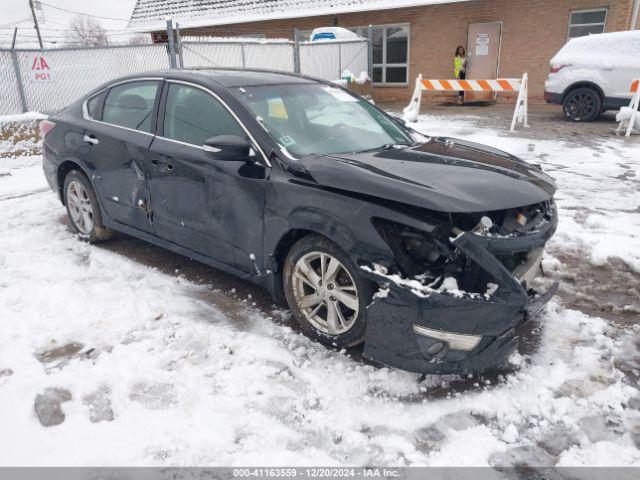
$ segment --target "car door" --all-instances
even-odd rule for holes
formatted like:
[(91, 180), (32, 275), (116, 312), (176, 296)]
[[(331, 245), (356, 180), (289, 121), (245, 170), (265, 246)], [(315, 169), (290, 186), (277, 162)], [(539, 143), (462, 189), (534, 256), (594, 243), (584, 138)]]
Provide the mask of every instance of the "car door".
[(159, 98), (161, 79), (145, 79), (125, 82), (113, 86), (90, 99), (85, 107), (86, 127), (83, 137), (86, 151), (84, 159), (87, 164), (95, 173), (92, 180), (100, 197), (101, 203), (109, 218), (114, 221), (152, 234), (153, 230), (147, 211), (148, 197), (147, 169), (148, 161), (148, 150), (151, 144), (156, 125), (156, 114)]
[(265, 181), (268, 170), (263, 157), (255, 157), (254, 162), (216, 160), (201, 147), (206, 139), (219, 135), (239, 135), (256, 145), (234, 115), (213, 92), (197, 85), (167, 80), (162, 96), (157, 135), (150, 146), (150, 196), (152, 217), (156, 236), (245, 272), (255, 272), (261, 262), (262, 233)]

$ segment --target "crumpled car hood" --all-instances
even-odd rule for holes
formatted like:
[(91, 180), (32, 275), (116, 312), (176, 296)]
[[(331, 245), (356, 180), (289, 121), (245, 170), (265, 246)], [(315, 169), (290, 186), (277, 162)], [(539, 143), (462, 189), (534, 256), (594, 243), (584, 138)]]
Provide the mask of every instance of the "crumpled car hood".
[(459, 213), (486, 212), (526, 206), (549, 200), (556, 190), (554, 180), (539, 169), (505, 152), (472, 142), (447, 138), (432, 138), (424, 144), (413, 147), (372, 152), (326, 156), (310, 156), (300, 161), (314, 180), (323, 186), (367, 195), (442, 212)]

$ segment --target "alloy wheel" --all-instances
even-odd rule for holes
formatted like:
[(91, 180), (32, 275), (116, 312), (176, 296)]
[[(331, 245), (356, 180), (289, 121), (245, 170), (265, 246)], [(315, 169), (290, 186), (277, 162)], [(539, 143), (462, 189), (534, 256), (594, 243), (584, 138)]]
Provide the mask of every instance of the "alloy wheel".
[(78, 180), (74, 180), (68, 183), (66, 198), (71, 218), (75, 226), (81, 234), (90, 235), (94, 225), (93, 218), (93, 210), (90, 198), (86, 189)]
[(572, 118), (581, 119), (587, 118), (593, 115), (596, 108), (596, 100), (593, 95), (587, 92), (577, 92), (571, 96), (568, 102), (568, 112), (571, 114)]
[(298, 308), (312, 325), (323, 333), (331, 335), (340, 335), (350, 330), (358, 319), (359, 299), (357, 286), (348, 270), (338, 259), (331, 255), (323, 252), (310, 252), (300, 258), (295, 265), (292, 276), (293, 292)]

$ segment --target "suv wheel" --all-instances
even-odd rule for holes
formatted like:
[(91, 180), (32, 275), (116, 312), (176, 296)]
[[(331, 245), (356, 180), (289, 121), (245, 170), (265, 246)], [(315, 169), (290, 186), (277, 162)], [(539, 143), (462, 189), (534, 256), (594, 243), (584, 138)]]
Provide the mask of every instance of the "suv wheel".
[(602, 100), (598, 92), (592, 88), (585, 87), (575, 89), (567, 94), (563, 102), (563, 109), (565, 116), (575, 122), (587, 122), (595, 120), (602, 111)]
[(295, 318), (305, 332), (311, 337), (325, 344), (341, 347), (351, 347), (363, 343), (366, 327), (366, 307), (371, 299), (371, 287), (369, 282), (359, 276), (357, 268), (346, 254), (335, 244), (322, 236), (312, 235), (299, 240), (291, 249), (284, 263), (284, 292), (290, 308)]
[(101, 213), (95, 192), (88, 179), (84, 174), (77, 170), (73, 170), (65, 177), (64, 188), (64, 198), (69, 218), (73, 227), (76, 231), (79, 237), (92, 243), (103, 241), (112, 237), (112, 231), (102, 225)]

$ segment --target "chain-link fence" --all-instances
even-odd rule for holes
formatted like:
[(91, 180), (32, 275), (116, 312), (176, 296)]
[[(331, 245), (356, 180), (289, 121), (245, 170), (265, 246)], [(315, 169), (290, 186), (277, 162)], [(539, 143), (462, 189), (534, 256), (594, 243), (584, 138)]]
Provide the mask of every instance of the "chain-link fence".
[(24, 111), (20, 100), (21, 90), (18, 84), (18, 77), (15, 75), (17, 63), (16, 53), (8, 51), (0, 51), (0, 114), (5, 114), (18, 113)]
[(328, 80), (340, 79), (343, 72), (347, 70), (357, 76), (362, 72), (368, 72), (368, 41), (349, 41), (347, 42), (307, 42), (299, 44), (300, 52), (300, 70), (303, 74)]
[[(37, 111), (48, 113), (58, 110), (99, 85), (124, 75), (170, 67), (171, 63), (168, 46), (164, 44), (88, 48), (68, 48), (44, 50), (0, 50), (0, 116), (28, 111)], [(302, 43), (283, 41), (219, 41), (190, 41), (179, 44), (182, 68), (201, 67), (221, 68), (225, 67), (266, 69), (289, 72), (296, 72), (328, 80), (338, 80), (345, 68), (357, 75), (369, 71), (369, 49), (367, 40), (346, 42)]]
[(190, 41), (181, 43), (184, 69), (197, 66), (214, 67), (253, 68), (277, 70), (290, 72), (294, 72), (294, 44), (290, 42), (273, 42), (267, 43), (246, 41), (248, 42), (197, 42)]

